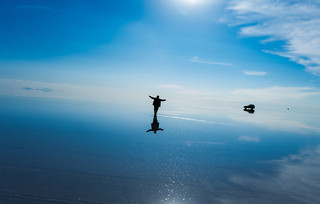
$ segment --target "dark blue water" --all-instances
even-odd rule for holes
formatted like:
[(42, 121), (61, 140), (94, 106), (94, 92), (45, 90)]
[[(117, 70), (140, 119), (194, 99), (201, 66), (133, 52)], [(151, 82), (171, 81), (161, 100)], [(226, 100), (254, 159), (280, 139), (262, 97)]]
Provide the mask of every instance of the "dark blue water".
[(49, 99), (37, 99), (13, 97), (1, 97), (0, 134), (0, 203), (251, 203), (318, 203), (320, 199), (316, 192), (320, 190), (319, 157), (320, 136), (316, 134), (304, 134), (272, 130), (250, 124), (235, 122), (229, 119), (212, 123), (182, 119), (159, 113), (158, 120), (163, 131), (146, 133), (153, 119), (151, 106), (142, 111), (134, 107), (127, 108), (102, 104), (91, 104), (83, 102)]

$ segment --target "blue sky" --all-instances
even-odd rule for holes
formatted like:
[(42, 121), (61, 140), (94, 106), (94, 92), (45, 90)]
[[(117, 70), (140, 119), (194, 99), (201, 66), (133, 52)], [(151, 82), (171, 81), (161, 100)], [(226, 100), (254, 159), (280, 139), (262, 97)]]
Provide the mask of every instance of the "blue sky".
[(96, 1), (48, 1), (15, 0), (1, 2), (0, 13), (1, 28), (0, 37), (0, 94), (29, 97), (54, 98), (95, 101), (104, 103), (133, 104), (138, 108), (149, 104), (148, 95), (159, 95), (169, 99), (165, 110), (169, 114), (187, 115), (196, 114), (218, 115), (222, 112), (228, 112), (229, 117), (237, 120), (246, 120), (237, 111), (243, 104), (256, 103), (265, 111), (260, 121), (261, 125), (270, 120), (270, 114), (278, 117), (278, 111), (291, 106), (295, 111), (296, 117), (286, 116), (280, 120), (297, 118), (289, 125), (318, 131), (316, 121), (318, 116), (320, 92), (320, 46), (320, 5), (319, 1), (292, 1), (244, 0), (240, 1), (202, 0)]

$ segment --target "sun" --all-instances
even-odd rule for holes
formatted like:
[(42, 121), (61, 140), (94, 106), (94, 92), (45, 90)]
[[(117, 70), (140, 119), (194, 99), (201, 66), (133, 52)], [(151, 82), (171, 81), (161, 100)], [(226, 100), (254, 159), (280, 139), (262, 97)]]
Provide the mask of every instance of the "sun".
[(196, 4), (200, 1), (198, 0), (187, 0), (185, 1), (189, 4)]
[(221, 0), (166, 0), (168, 3), (168, 5), (173, 5), (181, 9), (186, 10), (186, 9), (190, 10), (189, 12), (193, 10), (197, 10), (206, 8), (211, 7), (217, 2)]
[(208, 0), (180, 0), (181, 3), (185, 4), (194, 5), (198, 5), (203, 4), (208, 2)]

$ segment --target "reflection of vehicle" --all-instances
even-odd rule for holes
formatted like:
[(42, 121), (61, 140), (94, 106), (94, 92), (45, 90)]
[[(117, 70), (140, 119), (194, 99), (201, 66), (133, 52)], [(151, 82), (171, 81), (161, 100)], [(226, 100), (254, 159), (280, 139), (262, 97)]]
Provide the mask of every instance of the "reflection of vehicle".
[(244, 111), (248, 112), (248, 113), (252, 114), (256, 111), (255, 110), (251, 109), (244, 109)]
[(253, 104), (248, 104), (250, 105), (244, 106), (244, 111), (249, 112), (247, 113), (253, 114), (255, 112), (254, 107), (255, 109), (255, 105)]

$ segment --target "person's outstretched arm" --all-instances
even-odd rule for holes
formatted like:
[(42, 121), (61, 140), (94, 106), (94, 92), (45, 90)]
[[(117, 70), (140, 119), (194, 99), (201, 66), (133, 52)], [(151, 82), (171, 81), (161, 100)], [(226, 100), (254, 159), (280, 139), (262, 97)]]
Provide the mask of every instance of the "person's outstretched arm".
[(161, 99), (161, 101), (166, 101), (166, 99)]
[(148, 96), (152, 99), (156, 99), (154, 97), (150, 96)]

